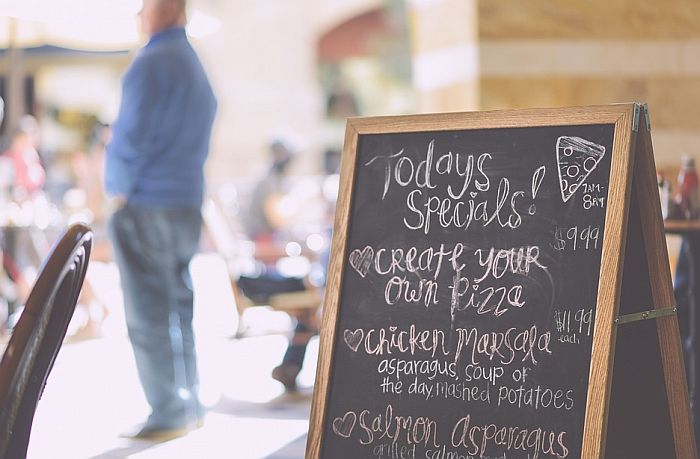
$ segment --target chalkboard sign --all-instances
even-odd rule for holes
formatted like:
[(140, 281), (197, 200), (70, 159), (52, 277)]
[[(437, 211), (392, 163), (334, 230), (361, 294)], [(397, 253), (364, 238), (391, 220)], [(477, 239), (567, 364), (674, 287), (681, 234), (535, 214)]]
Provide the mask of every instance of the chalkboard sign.
[[(307, 455), (313, 458), (439, 459), (603, 457), (618, 311), (632, 182), (633, 159), (641, 109), (637, 104), (573, 109), (517, 111), (355, 119), (349, 120), (341, 176), (341, 185)], [(688, 435), (687, 393), (681, 373), (665, 372), (659, 361), (657, 368), (662, 407), (675, 419), (669, 428), (671, 456), (692, 443), (678, 438)], [(681, 388), (667, 398), (663, 387), (667, 380)], [(667, 320), (677, 325), (666, 304), (657, 305)], [(652, 342), (658, 354), (669, 354), (658, 341)], [(670, 407), (685, 404), (676, 417)]]

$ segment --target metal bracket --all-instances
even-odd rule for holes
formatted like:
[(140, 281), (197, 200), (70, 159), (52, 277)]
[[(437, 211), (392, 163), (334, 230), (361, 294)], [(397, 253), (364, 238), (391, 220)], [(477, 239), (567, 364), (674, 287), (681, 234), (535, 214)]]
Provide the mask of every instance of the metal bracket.
[(673, 315), (677, 313), (677, 306), (666, 308), (654, 309), (647, 311), (619, 316), (613, 322), (618, 325), (643, 320), (653, 319), (661, 317), (669, 316)]
[(638, 132), (640, 117), (641, 108), (641, 104), (639, 103), (634, 103), (634, 111), (632, 123), (632, 131), (634, 132)]
[(648, 104), (644, 102), (643, 107), (644, 114), (646, 125), (646, 127), (647, 131), (651, 131), (650, 121), (650, 117), (649, 113)]

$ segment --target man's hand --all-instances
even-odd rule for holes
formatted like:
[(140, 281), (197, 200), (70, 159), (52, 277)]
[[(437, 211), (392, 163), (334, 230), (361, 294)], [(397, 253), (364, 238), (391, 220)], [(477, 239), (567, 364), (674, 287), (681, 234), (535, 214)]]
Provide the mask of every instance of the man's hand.
[(126, 205), (127, 201), (126, 197), (123, 195), (116, 195), (108, 198), (108, 210), (110, 213), (114, 213), (122, 208)]

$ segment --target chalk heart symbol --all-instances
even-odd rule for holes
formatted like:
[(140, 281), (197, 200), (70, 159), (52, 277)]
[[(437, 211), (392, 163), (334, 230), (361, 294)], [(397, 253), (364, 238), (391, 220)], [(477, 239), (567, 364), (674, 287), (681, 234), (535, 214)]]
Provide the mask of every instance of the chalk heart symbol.
[(349, 258), (350, 265), (364, 278), (367, 274), (370, 268), (374, 255), (374, 251), (371, 246), (366, 246), (363, 250), (357, 249), (353, 250)]
[(358, 329), (354, 331), (348, 330), (344, 330), (344, 339), (349, 348), (355, 352), (356, 352), (364, 336), (364, 333), (362, 329)]
[(356, 414), (353, 412), (348, 412), (341, 418), (339, 417), (333, 420), (333, 431), (338, 435), (345, 438), (349, 438), (354, 428), (356, 421)]

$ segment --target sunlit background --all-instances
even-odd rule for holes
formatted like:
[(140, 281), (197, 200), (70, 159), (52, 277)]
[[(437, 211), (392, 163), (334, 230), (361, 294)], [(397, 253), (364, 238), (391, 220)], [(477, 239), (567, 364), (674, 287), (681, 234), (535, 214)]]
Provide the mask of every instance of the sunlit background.
[[(30, 458), (174, 458), (181, 457), (284, 458), (303, 457), (318, 340), (312, 340), (300, 378), (301, 392), (286, 396), (281, 385), (270, 378), (270, 370), (279, 363), (295, 320), (284, 309), (319, 305), (337, 185), (337, 168), (346, 117), (397, 114), (602, 104), (637, 101), (649, 102), (657, 169), (674, 183), (682, 155), (697, 155), (700, 149), (700, 3), (696, 0), (595, 0), (572, 2), (501, 0), (190, 0), (188, 33), (210, 76), (219, 104), (207, 173), (208, 183), (202, 251), (193, 264), (197, 299), (196, 318), (204, 400), (211, 412), (206, 427), (182, 439), (159, 445), (131, 442), (118, 436), (146, 415), (123, 325), (118, 278), (103, 228), (107, 214), (101, 179), (103, 148), (118, 107), (121, 76), (144, 39), (136, 26), (140, 0), (0, 0), (0, 94), (5, 102), (5, 119), (0, 132), (6, 138), (28, 113), (38, 119), (38, 149), (47, 178), (41, 194), (30, 201), (0, 197), (0, 223), (17, 251), (25, 284), (31, 284), (37, 266), (58, 232), (72, 221), (86, 221), (96, 229), (96, 248), (88, 277), (90, 294), (83, 297), (38, 411), (30, 449)], [(259, 304), (241, 296), (235, 287), (240, 274), (252, 272), (264, 257), (245, 234), (244, 212), (254, 183), (268, 166), (270, 143), (280, 138), (297, 148), (287, 194), (278, 209), (286, 222), (275, 265), (282, 274), (304, 277), (311, 289), (306, 296), (279, 299), (279, 303)], [(10, 314), (19, 305), (28, 285), (7, 286), (19, 299), (7, 301)], [(11, 328), (12, 316), (1, 318)]]

